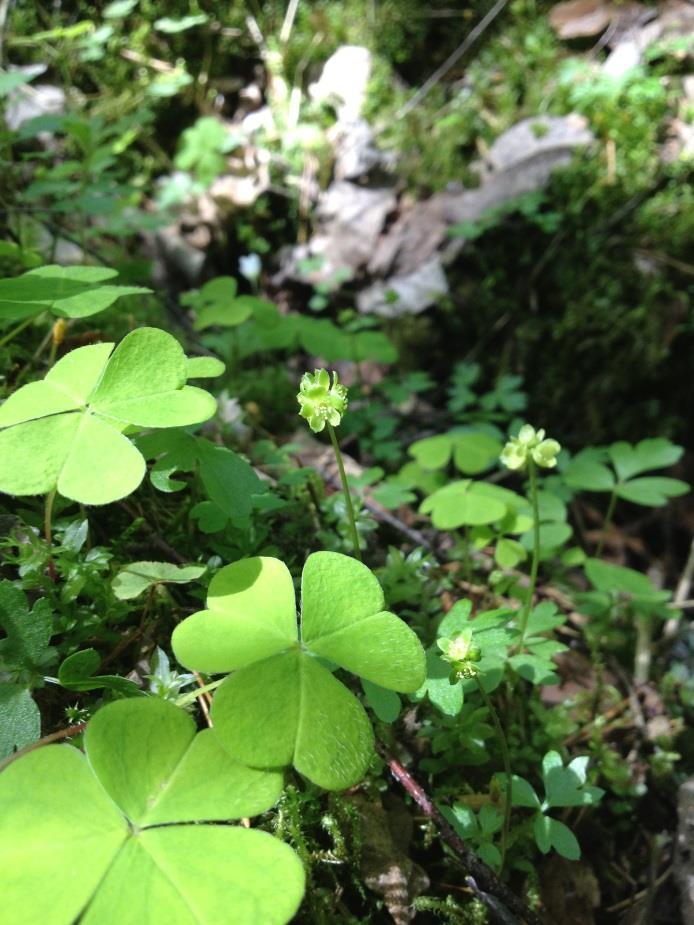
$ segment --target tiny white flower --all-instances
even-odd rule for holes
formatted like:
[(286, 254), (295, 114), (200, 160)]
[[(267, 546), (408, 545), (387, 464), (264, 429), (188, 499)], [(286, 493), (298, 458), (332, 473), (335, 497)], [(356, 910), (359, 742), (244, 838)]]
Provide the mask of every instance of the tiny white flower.
[(253, 253), (239, 258), (239, 272), (250, 282), (254, 282), (259, 278), (262, 266), (260, 257), (257, 254)]

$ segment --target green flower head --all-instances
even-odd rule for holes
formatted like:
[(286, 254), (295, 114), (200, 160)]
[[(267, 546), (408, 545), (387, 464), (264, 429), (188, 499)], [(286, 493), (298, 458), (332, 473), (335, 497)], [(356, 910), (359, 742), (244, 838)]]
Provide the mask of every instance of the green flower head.
[(315, 370), (313, 374), (307, 372), (302, 377), (297, 397), (300, 408), (299, 414), (307, 420), (312, 431), (316, 433), (321, 432), (327, 423), (334, 427), (339, 425), (347, 407), (347, 388), (339, 384), (337, 372), (333, 372), (333, 379), (331, 385), (330, 374), (326, 369)]
[(517, 437), (509, 440), (506, 444), (501, 454), (501, 461), (508, 469), (519, 470), (525, 468), (529, 459), (542, 468), (552, 468), (556, 466), (556, 457), (562, 448), (556, 440), (549, 438), (545, 439), (545, 429), (536, 430), (531, 425), (527, 424), (521, 427)]
[(452, 638), (439, 638), (436, 643), (442, 652), (442, 658), (450, 663), (451, 667), (450, 681), (452, 685), (462, 678), (470, 678), (475, 676), (478, 670), (476, 664), (481, 658), (481, 649), (473, 643), (473, 629), (468, 627)]

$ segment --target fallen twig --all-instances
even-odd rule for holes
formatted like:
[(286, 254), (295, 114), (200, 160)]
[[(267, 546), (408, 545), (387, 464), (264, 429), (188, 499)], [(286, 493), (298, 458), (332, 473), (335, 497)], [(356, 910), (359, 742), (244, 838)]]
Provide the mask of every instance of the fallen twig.
[(543, 920), (537, 913), (528, 908), (527, 904), (504, 884), (490, 867), (483, 862), (467, 845), (455, 831), (426, 792), (409, 773), (388, 751), (384, 744), (377, 741), (376, 746), (378, 752), (386, 762), (392, 775), (403, 787), (429, 819), (434, 822), (443, 841), (456, 856), (477, 887), (503, 903), (509, 911), (524, 920), (530, 925), (543, 925)]
[(38, 740), (28, 745), (7, 757), (0, 762), (0, 771), (19, 758), (32, 751), (40, 747), (68, 738), (74, 737), (83, 732), (86, 727), (86, 723), (80, 723), (45, 736)]

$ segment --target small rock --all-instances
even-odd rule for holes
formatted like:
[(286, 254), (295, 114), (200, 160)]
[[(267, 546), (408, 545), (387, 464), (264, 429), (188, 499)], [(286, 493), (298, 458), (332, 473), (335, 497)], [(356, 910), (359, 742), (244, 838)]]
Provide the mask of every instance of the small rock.
[(610, 23), (612, 12), (611, 7), (600, 0), (570, 0), (555, 5), (549, 12), (549, 20), (552, 27), (561, 39), (570, 39), (593, 36), (602, 33)]
[(406, 314), (419, 314), (449, 292), (447, 280), (438, 255), (434, 255), (415, 270), (405, 276), (394, 276), (381, 283), (376, 283), (357, 295), (357, 306), (360, 312), (376, 314), (383, 317), (396, 317)]
[[(36, 84), (34, 85), (23, 85), (16, 87), (7, 94), (7, 100), (5, 108), (5, 121), (8, 128), (13, 131), (17, 130), (25, 123), (34, 118), (47, 115), (60, 115), (64, 113), (66, 97), (64, 92), (60, 87), (48, 84)], [(50, 133), (41, 133), (42, 136)]]
[(332, 185), (322, 196), (317, 211), (319, 230), (311, 242), (310, 251), (313, 256), (322, 255), (324, 260), (319, 272), (319, 277), (313, 282), (326, 281), (338, 271), (348, 269), (352, 273), (366, 266), (375, 248), (388, 216), (395, 209), (396, 201), (394, 190), (387, 188), (369, 189), (344, 180)]
[(354, 121), (360, 117), (366, 99), (367, 87), (371, 75), (372, 63), (371, 53), (366, 47), (345, 45), (338, 48), (325, 64), (320, 79), (309, 87), (310, 97), (319, 102), (327, 102), (335, 105), (339, 121)]

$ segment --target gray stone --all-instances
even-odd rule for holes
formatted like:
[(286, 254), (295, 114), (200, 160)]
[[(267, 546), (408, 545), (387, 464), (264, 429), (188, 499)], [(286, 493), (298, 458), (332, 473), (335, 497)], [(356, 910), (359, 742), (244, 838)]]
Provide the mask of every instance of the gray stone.
[(357, 306), (360, 312), (378, 315), (382, 317), (396, 317), (406, 314), (419, 314), (436, 302), (449, 291), (447, 280), (438, 255), (434, 255), (415, 270), (404, 276), (393, 276), (385, 281), (374, 284), (357, 295)]
[(360, 117), (365, 102), (368, 84), (371, 75), (372, 63), (371, 53), (366, 47), (346, 45), (338, 48), (325, 64), (320, 79), (309, 87), (309, 93), (314, 100), (334, 104), (339, 121), (354, 121)]

